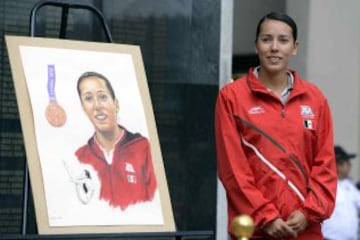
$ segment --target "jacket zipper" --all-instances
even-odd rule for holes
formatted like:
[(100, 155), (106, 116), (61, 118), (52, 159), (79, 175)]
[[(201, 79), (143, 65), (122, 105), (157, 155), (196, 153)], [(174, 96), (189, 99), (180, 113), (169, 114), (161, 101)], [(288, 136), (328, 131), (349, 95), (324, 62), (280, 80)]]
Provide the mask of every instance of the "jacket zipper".
[(284, 105), (281, 110), (281, 114), (282, 118), (285, 118), (285, 110)]

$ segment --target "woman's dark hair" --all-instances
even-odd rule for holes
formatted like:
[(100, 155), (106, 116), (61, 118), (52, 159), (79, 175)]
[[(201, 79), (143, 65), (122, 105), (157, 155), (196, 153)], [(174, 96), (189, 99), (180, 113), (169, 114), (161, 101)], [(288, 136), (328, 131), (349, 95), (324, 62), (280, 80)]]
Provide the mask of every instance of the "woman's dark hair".
[(89, 71), (82, 74), (79, 78), (77, 84), (77, 88), (78, 94), (81, 100), (80, 85), (83, 79), (90, 77), (97, 77), (101, 79), (105, 82), (105, 84), (109, 91), (112, 98), (115, 99), (115, 94), (110, 82), (105, 76), (99, 73), (95, 72), (93, 72)]
[(255, 43), (258, 39), (262, 23), (267, 19), (280, 21), (285, 23), (291, 27), (292, 31), (292, 35), (295, 42), (297, 39), (297, 26), (295, 22), (291, 17), (284, 13), (278, 12), (273, 12), (269, 13), (260, 19), (259, 23), (258, 23), (256, 31), (256, 34)]

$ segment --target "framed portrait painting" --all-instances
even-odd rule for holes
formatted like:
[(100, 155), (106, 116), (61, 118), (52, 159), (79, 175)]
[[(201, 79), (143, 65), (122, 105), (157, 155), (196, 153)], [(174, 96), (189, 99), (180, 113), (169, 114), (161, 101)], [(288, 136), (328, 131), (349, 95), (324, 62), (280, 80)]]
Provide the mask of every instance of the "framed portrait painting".
[(159, 141), (141, 53), (139, 46), (109, 43), (102, 43), (19, 36), (5, 36), (18, 105), (34, 202), (38, 230), (39, 234), (149, 232), (168, 232), (175, 231), (175, 225)]

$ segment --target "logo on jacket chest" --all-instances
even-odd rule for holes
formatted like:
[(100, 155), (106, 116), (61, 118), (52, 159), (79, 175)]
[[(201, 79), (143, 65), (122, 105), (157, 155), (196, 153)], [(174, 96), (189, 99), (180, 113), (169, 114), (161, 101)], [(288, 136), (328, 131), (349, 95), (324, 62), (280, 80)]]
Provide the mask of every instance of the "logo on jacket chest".
[(131, 163), (127, 163), (126, 161), (125, 166), (126, 171), (131, 173), (135, 173), (135, 171), (133, 165)]
[(251, 108), (248, 110), (249, 115), (250, 114), (253, 115), (257, 114), (261, 114), (265, 113), (265, 111), (263, 107), (261, 106), (255, 106)]
[(303, 124), (306, 129), (314, 129), (314, 118), (315, 116), (310, 106), (305, 105), (301, 105), (300, 108), (300, 114), (303, 118)]
[(135, 174), (135, 170), (132, 164), (127, 162), (125, 164), (125, 169), (127, 176), (127, 181), (130, 183), (136, 183), (137, 181)]
[(310, 106), (304, 105), (300, 105), (300, 115), (304, 117), (313, 118), (315, 116)]

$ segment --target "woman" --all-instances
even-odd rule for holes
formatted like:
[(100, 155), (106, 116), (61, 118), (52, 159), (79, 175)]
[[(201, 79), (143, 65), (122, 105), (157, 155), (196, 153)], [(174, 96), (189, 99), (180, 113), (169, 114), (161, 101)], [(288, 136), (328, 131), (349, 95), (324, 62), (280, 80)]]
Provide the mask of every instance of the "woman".
[[(94, 169), (100, 182), (100, 199), (107, 201), (112, 207), (119, 207), (124, 211), (129, 205), (152, 200), (157, 186), (152, 164), (152, 160), (150, 146), (148, 140), (137, 133), (135, 134), (128, 131), (117, 123), (117, 115), (119, 108), (119, 104), (112, 87), (107, 78), (100, 74), (95, 72), (86, 72), (79, 77), (77, 85), (78, 94), (84, 111), (95, 128), (95, 134), (89, 139), (87, 143), (76, 151), (76, 155), (81, 163), (91, 165)], [(89, 191), (88, 186), (82, 185), (85, 192)], [(90, 178), (88, 171), (85, 175)]]
[(215, 109), (215, 130), (219, 176), (227, 192), (229, 224), (238, 214), (248, 214), (253, 218), (255, 225), (254, 239), (301, 239), (312, 240), (323, 239), (321, 232), (321, 222), (330, 216), (334, 207), (336, 188), (336, 167), (333, 146), (333, 126), (328, 101), (317, 87), (301, 78), (296, 71), (288, 69), (289, 60), (298, 51), (297, 27), (292, 18), (285, 14), (273, 12), (266, 15), (259, 21), (256, 32), (255, 47), (261, 66), (249, 69), (248, 74), (229, 84), (220, 90)]

